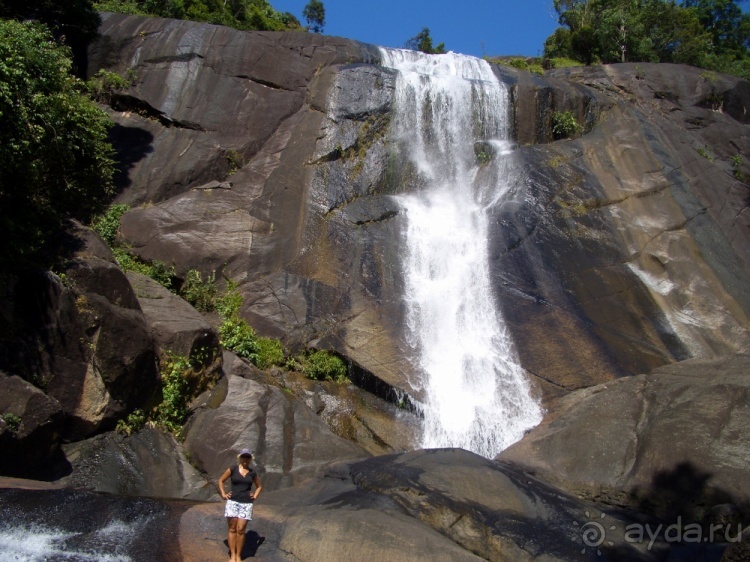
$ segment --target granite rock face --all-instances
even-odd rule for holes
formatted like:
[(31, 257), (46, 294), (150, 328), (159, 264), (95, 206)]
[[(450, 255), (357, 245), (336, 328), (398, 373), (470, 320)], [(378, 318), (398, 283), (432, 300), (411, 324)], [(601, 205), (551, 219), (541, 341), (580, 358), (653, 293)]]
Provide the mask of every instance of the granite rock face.
[[(712, 358), (748, 351), (748, 244), (746, 163), (742, 156), (748, 149), (745, 83), (739, 79), (706, 73), (694, 68), (671, 65), (628, 64), (552, 71), (543, 78), (513, 77), (519, 140), (532, 144), (519, 148), (519, 185), (495, 212), (495, 232), (492, 238), (496, 293), (526, 369), (537, 375), (545, 392), (551, 397), (626, 374), (641, 374), (661, 365), (693, 357)], [(586, 127), (583, 137), (542, 144), (552, 138), (541, 134), (553, 111), (571, 110)]]
[(750, 421), (748, 368), (750, 356), (738, 356), (719, 360), (690, 360), (658, 368), (650, 374), (624, 378), (572, 393), (559, 401), (555, 410), (522, 440), (504, 451), (498, 458), (580, 497), (651, 511), (665, 520), (681, 516), (704, 521), (713, 505), (733, 504), (746, 513), (750, 505), (750, 476), (747, 470), (749, 440), (744, 429)]
[(4, 330), (13, 334), (5, 336), (2, 357), (6, 370), (25, 379), (58, 403), (64, 415), (59, 430), (65, 440), (76, 440), (113, 428), (117, 420), (151, 399), (158, 386), (158, 374), (156, 349), (136, 297), (124, 273), (113, 261), (109, 250), (95, 234), (86, 228), (75, 226), (73, 232), (77, 247), (61, 275), (39, 271), (28, 271), (12, 279), (10, 289), (3, 298), (2, 307), (7, 316)]
[(252, 449), (265, 490), (272, 490), (293, 485), (313, 475), (328, 463), (369, 456), (365, 450), (333, 433), (322, 419), (301, 400), (278, 387), (262, 384), (241, 376), (245, 373), (244, 362), (228, 352), (225, 361), (225, 376), (214, 389), (195, 404), (195, 412), (186, 429), (184, 447), (192, 462), (210, 480), (215, 482), (226, 469), (237, 462), (236, 456), (242, 448)]
[[(392, 149), (391, 127), (395, 73), (378, 65), (376, 49), (346, 40), (299, 34), (246, 33), (187, 22), (105, 15), (101, 39), (91, 50), (90, 73), (102, 67), (135, 77), (132, 86), (114, 96), (110, 111), (118, 125), (114, 140), (125, 160), (120, 201), (138, 205), (123, 217), (121, 235), (141, 257), (173, 263), (181, 275), (189, 269), (219, 273), (238, 282), (245, 301), (242, 313), (261, 334), (283, 338), (290, 347), (310, 346), (334, 349), (377, 378), (420, 399), (420, 384), (405, 340), (400, 257), (405, 219), (396, 198), (412, 170)], [(556, 70), (542, 77), (498, 66), (495, 73), (511, 90), (515, 150), (512, 192), (491, 210), (492, 285), (525, 369), (531, 374), (546, 405), (571, 391), (692, 357), (707, 358), (750, 351), (746, 193), (748, 88), (742, 80), (675, 65), (622, 65)], [(555, 140), (551, 122), (556, 111), (571, 111), (584, 129), (575, 140)]]

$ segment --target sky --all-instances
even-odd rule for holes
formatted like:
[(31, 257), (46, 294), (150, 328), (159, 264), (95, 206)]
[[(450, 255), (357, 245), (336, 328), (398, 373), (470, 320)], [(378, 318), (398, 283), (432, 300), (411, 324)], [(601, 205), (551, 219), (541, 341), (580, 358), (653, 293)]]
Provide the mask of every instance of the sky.
[[(426, 27), (430, 29), (434, 45), (443, 42), (446, 50), (480, 57), (506, 55), (541, 56), (545, 39), (558, 27), (552, 0), (323, 0), (326, 14), (325, 34), (344, 37), (387, 47), (403, 47), (405, 42)], [(309, 0), (269, 0), (277, 11), (293, 13), (305, 26), (302, 10)]]

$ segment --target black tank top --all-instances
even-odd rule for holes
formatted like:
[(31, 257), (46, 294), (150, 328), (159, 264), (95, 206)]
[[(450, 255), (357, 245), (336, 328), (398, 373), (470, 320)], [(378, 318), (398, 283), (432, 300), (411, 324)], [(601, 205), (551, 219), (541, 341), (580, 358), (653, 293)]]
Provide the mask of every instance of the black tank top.
[(256, 471), (252, 468), (248, 467), (249, 472), (244, 476), (240, 475), (239, 466), (235, 466), (230, 469), (231, 487), (231, 500), (242, 503), (250, 503), (253, 501), (250, 496), (252, 486), (254, 480), (257, 475)]

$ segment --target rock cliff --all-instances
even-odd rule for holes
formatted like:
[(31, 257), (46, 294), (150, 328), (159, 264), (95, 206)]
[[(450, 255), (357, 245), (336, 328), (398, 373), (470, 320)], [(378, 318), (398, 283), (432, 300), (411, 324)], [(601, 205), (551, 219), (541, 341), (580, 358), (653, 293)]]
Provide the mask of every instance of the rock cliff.
[[(378, 66), (377, 50), (351, 41), (298, 34), (251, 34), (205, 25), (106, 14), (101, 39), (90, 54), (90, 72), (102, 67), (135, 76), (133, 85), (113, 98), (111, 113), (118, 124), (114, 137), (125, 162), (119, 200), (135, 205), (122, 221), (122, 237), (141, 257), (174, 263), (180, 273), (194, 267), (239, 281), (246, 305), (244, 314), (262, 333), (283, 338), (289, 345), (332, 347), (384, 382), (420, 397), (402, 331), (399, 206), (388, 196), (403, 190), (409, 170), (392, 150), (389, 136), (393, 86), (393, 72)], [(514, 192), (494, 209), (491, 241), (494, 292), (511, 328), (524, 367), (534, 376), (547, 402), (570, 391), (691, 357), (710, 358), (748, 350), (748, 257), (745, 171), (747, 90), (744, 81), (675, 65), (625, 65), (554, 71), (540, 77), (497, 66), (496, 73), (512, 90), (518, 178)], [(553, 112), (571, 110), (585, 129), (575, 140), (554, 141), (551, 124)]]

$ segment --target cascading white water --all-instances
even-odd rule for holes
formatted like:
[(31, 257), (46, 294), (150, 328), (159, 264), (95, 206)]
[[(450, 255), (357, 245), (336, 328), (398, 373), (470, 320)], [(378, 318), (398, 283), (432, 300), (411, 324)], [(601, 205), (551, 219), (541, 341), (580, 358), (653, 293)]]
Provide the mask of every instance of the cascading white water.
[[(423, 447), (461, 447), (490, 458), (521, 438), (524, 432), (541, 421), (541, 407), (530, 395), (529, 385), (517, 361), (511, 339), (496, 308), (490, 282), (488, 250), (488, 210), (499, 201), (511, 185), (507, 170), (513, 159), (508, 149), (509, 95), (485, 61), (459, 54), (426, 55), (412, 51), (381, 49), (382, 65), (397, 70), (393, 131), (399, 151), (408, 156), (417, 173), (411, 174), (418, 190), (399, 198), (408, 218), (405, 234), (406, 255), (404, 268), (409, 342), (417, 352), (425, 397)], [(495, 166), (491, 173), (478, 173), (484, 166)], [(481, 149), (479, 159), (474, 145), (479, 141)]]

